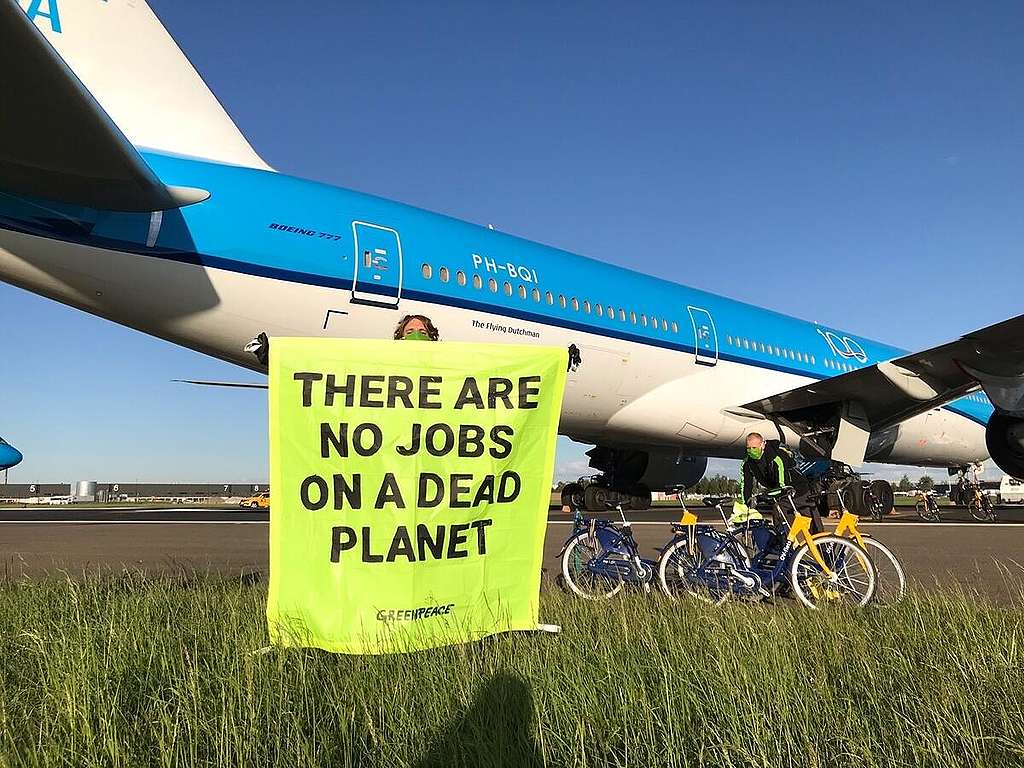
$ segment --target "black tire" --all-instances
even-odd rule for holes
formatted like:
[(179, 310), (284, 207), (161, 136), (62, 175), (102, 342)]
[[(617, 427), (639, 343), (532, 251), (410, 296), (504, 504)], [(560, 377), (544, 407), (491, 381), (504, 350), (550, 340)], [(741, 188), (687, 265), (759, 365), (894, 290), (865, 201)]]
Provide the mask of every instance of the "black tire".
[(879, 479), (871, 482), (869, 487), (870, 493), (870, 508), (872, 519), (879, 520), (888, 515), (893, 511), (895, 498), (892, 486), (888, 481)]
[(858, 480), (853, 480), (847, 484), (844, 490), (844, 499), (848, 510), (853, 514), (859, 517), (864, 516), (867, 512), (867, 507), (865, 501), (865, 487), (863, 482)]
[(643, 486), (638, 486), (631, 489), (629, 496), (630, 498), (628, 509), (638, 511), (646, 510), (651, 508), (652, 500), (652, 495), (650, 490)]
[(583, 491), (584, 509), (591, 511), (603, 511), (607, 510), (608, 489), (596, 484), (587, 485)]
[(577, 481), (564, 486), (561, 492), (561, 496), (562, 506), (568, 506), (574, 509), (584, 508), (583, 488)]

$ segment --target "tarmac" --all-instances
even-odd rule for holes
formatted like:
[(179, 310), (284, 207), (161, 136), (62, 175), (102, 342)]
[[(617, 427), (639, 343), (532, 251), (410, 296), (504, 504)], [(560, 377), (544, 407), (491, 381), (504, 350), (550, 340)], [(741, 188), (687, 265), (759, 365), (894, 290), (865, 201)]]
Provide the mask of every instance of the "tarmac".
[[(259, 580), (268, 570), (268, 512), (262, 511), (178, 507), (141, 511), (128, 508), (82, 509), (71, 507), (0, 508), (0, 578), (38, 578), (56, 574), (76, 576), (89, 572), (110, 572), (126, 568), (153, 574), (191, 574), (197, 572)], [(1020, 603), (1024, 589), (1024, 507), (999, 507), (999, 522), (981, 523), (972, 520), (963, 509), (945, 508), (941, 523), (920, 522), (911, 511), (895, 514), (880, 523), (861, 521), (861, 529), (887, 544), (898, 555), (913, 585), (921, 589), (960, 586), (1002, 602)], [(644, 556), (654, 559), (671, 534), (669, 523), (678, 519), (678, 508), (662, 508), (628, 514)], [(571, 515), (551, 510), (545, 543), (543, 573), (552, 580), (558, 575), (558, 550), (571, 531)], [(715, 522), (717, 514), (714, 510), (693, 508), (702, 521)]]

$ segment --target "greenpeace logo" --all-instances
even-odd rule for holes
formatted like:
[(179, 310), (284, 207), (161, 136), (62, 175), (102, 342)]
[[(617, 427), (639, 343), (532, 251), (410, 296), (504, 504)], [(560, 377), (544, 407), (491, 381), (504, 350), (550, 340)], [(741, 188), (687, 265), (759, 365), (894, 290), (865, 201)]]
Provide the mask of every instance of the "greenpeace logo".
[(448, 604), (408, 609), (382, 609), (377, 611), (376, 620), (383, 622), (392, 622), (415, 621), (436, 616), (449, 615), (456, 604)]

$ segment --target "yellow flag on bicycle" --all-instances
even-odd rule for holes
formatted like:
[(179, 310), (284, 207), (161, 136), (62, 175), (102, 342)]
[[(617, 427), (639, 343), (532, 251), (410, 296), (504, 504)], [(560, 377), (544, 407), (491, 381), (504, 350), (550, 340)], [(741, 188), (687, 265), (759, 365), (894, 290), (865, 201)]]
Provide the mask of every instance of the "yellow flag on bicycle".
[(276, 338), (270, 342), (269, 381), (271, 472), (269, 631), (272, 644), (317, 647), (341, 653), (382, 653), (408, 651), (473, 640), (502, 631), (535, 629), (538, 622), (539, 583), (558, 422), (566, 375), (566, 350), (522, 345), (326, 339)]

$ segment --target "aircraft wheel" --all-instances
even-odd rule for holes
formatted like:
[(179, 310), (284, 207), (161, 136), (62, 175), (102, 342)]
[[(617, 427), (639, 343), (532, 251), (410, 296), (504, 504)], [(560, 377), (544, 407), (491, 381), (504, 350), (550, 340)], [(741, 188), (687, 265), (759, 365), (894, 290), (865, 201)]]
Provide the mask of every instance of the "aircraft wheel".
[(894, 507), (894, 493), (891, 484), (887, 481), (879, 479), (871, 482), (870, 487), (870, 493), (872, 506), (875, 517), (880, 517), (890, 514)]
[(859, 517), (864, 515), (867, 511), (865, 501), (864, 484), (858, 480), (853, 480), (847, 486), (844, 492), (844, 497), (848, 510)]
[(583, 490), (584, 508), (589, 511), (608, 511), (607, 502), (609, 498), (607, 488), (594, 484), (590, 484)]
[(577, 482), (573, 482), (564, 486), (561, 492), (561, 496), (562, 506), (568, 506), (575, 509), (584, 508), (585, 503), (584, 498), (583, 488), (581, 484)]

